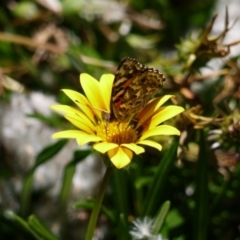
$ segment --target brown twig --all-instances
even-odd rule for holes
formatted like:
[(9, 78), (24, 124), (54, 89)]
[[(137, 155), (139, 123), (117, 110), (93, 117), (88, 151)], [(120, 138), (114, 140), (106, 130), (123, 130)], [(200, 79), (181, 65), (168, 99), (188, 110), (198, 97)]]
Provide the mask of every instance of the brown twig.
[(37, 48), (41, 48), (54, 53), (61, 54), (65, 52), (66, 50), (50, 43), (45, 43), (43, 44), (35, 41), (30, 38), (27, 37), (14, 34), (0, 32), (0, 41), (7, 42), (16, 43), (14, 44), (24, 45), (30, 47)]

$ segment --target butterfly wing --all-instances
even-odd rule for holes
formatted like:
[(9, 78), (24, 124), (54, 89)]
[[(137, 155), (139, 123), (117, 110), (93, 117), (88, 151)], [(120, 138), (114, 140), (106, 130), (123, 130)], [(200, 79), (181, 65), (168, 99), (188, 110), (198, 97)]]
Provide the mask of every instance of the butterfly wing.
[(147, 104), (147, 103), (152, 97), (163, 85), (165, 79), (161, 73), (157, 70), (152, 69), (145, 66), (139, 63), (136, 59), (131, 58), (127, 58), (122, 61), (117, 70), (114, 81), (112, 92), (111, 115), (111, 119), (115, 118), (121, 121), (127, 120), (130, 118)]
[(115, 77), (112, 90), (112, 103), (116, 103), (123, 98), (127, 88), (131, 83), (134, 78), (135, 78), (137, 74), (140, 75), (146, 72), (147, 68), (143, 65), (139, 63), (136, 59), (130, 58), (125, 58), (120, 64), (115, 74)]

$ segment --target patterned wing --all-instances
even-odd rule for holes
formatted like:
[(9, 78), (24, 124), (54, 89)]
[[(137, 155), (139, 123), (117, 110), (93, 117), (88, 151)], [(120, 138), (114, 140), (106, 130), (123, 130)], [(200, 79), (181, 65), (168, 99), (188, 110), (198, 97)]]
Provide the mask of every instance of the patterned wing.
[(130, 58), (125, 58), (120, 64), (116, 72), (112, 91), (111, 106), (111, 113), (110, 120), (116, 119), (119, 121), (126, 121), (146, 105), (146, 104), (159, 89), (162, 88), (164, 80), (163, 74), (156, 70), (147, 67), (139, 63), (136, 59)]

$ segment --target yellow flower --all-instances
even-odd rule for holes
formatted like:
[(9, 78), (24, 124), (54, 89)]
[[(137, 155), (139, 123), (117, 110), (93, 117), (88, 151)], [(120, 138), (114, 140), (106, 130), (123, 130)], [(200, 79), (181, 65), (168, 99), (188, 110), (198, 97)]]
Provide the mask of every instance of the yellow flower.
[(81, 146), (87, 143), (94, 142), (93, 148), (103, 154), (107, 153), (113, 165), (117, 168), (122, 168), (129, 164), (134, 154), (140, 154), (145, 151), (143, 147), (138, 145), (145, 145), (153, 147), (161, 151), (162, 145), (147, 138), (158, 135), (180, 135), (179, 130), (169, 125), (158, 125), (184, 111), (182, 107), (176, 106), (161, 106), (173, 96), (168, 95), (151, 100), (134, 118), (127, 122), (109, 121), (103, 116), (110, 112), (111, 96), (114, 75), (110, 74), (103, 74), (99, 82), (88, 74), (84, 73), (80, 75), (80, 83), (85, 93), (86, 97), (76, 91), (64, 89), (63, 91), (69, 98), (75, 102), (78, 108), (71, 107), (66, 105), (55, 105), (51, 108), (64, 113), (64, 117), (80, 130), (68, 130), (55, 133), (52, 138), (75, 138), (78, 144)]

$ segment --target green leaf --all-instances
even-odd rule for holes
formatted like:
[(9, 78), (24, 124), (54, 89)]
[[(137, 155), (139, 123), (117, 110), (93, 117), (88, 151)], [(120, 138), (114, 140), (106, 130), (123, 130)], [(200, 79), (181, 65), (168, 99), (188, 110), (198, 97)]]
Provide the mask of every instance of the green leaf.
[(42, 238), (32, 229), (31, 228), (28, 223), (29, 222), (27, 222), (19, 216), (13, 212), (11, 211), (6, 211), (6, 216), (10, 218), (11, 220), (15, 221), (20, 225), (26, 230), (32, 234), (37, 240), (46, 240)]
[(67, 202), (71, 187), (72, 183), (72, 179), (74, 175), (76, 167), (77, 164), (81, 161), (85, 159), (91, 152), (91, 150), (79, 150), (74, 153), (74, 157), (73, 158), (66, 166), (64, 170), (62, 185), (59, 198), (60, 206), (59, 205), (61, 213), (64, 214), (66, 208)]
[[(74, 209), (83, 209), (81, 208), (92, 210), (95, 204), (95, 199), (92, 198), (87, 201), (84, 201), (76, 202), (73, 206)], [(113, 210), (112, 209), (110, 210), (106, 207), (102, 205), (100, 211), (105, 214), (108, 218), (109, 219), (114, 223), (116, 223), (116, 217)]]
[(185, 223), (184, 212), (183, 214), (176, 208), (174, 208), (169, 211), (165, 220), (165, 222), (167, 226), (167, 231), (176, 229), (177, 228), (178, 228)]
[(57, 154), (64, 146), (67, 142), (67, 140), (63, 139), (62, 139), (51, 145), (45, 148), (39, 153), (37, 157), (35, 167), (34, 165), (33, 169), (37, 167), (43, 163), (44, 163), (51, 158)]
[(53, 144), (49, 146), (48, 146), (40, 152), (36, 159), (36, 163), (35, 164), (28, 172), (25, 176), (23, 180), (23, 185), (21, 193), (21, 200), (20, 198), (21, 205), (20, 212), (23, 217), (27, 216), (29, 207), (31, 200), (30, 202), (32, 192), (32, 188), (34, 176), (35, 171), (38, 166), (44, 163), (58, 153), (63, 147), (66, 144), (67, 140), (63, 139), (65, 140), (60, 140)]
[(44, 226), (42, 222), (40, 222), (40, 221), (36, 216), (32, 215), (28, 218), (28, 221), (29, 225), (32, 229), (32, 230), (42, 237), (45, 240), (57, 240), (58, 238), (48, 229)]
[(164, 202), (162, 206), (161, 207), (161, 208), (154, 221), (154, 223), (152, 231), (153, 234), (157, 234), (160, 233), (161, 228), (164, 222), (164, 220), (169, 210), (170, 206), (170, 201), (165, 201), (167, 202)]
[(59, 117), (59, 115), (53, 114), (52, 113), (51, 117), (43, 115), (44, 114), (37, 113), (33, 113), (35, 114), (27, 114), (25, 115), (29, 118), (32, 118), (40, 120), (42, 122), (54, 127), (57, 127), (64, 126), (62, 119), (62, 118)]

